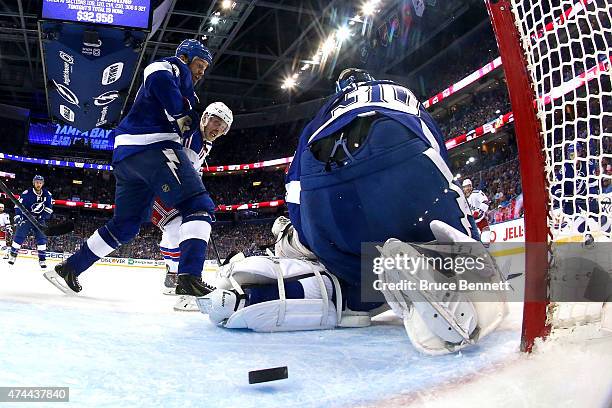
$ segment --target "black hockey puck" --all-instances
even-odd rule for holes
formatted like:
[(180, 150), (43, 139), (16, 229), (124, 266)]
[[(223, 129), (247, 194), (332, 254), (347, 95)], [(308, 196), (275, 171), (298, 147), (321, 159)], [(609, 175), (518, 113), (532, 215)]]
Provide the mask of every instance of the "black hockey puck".
[(266, 369), (249, 371), (249, 384), (253, 384), (272, 381), (280, 380), (288, 378), (288, 366), (283, 366), (281, 367), (270, 368)]

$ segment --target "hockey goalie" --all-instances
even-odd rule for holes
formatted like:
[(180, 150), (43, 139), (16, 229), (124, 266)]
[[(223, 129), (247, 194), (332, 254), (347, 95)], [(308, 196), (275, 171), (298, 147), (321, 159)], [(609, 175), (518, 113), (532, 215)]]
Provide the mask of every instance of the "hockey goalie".
[[(328, 329), (339, 327), (368, 327), (373, 316), (390, 308), (402, 319), (410, 341), (422, 353), (437, 355), (455, 351), (476, 343), (499, 325), (507, 313), (503, 294), (483, 303), (472, 291), (393, 290), (394, 285), (414, 277), (403, 269), (387, 268), (378, 276), (383, 283), (384, 302), (374, 302), (361, 296), (361, 243), (380, 242), (380, 256), (387, 257), (409, 253), (417, 256), (423, 252), (422, 244), (436, 243), (453, 248), (453, 255), (474, 256), (474, 252), (486, 254), (461, 187), (455, 184), (447, 163), (447, 154), (439, 128), (410, 90), (390, 81), (377, 81), (363, 70), (349, 69), (342, 72), (337, 82), (337, 91), (304, 129), (287, 175), (286, 194), (290, 219), (282, 217), (276, 220), (272, 231), (276, 239), (274, 257), (254, 257), (239, 259), (221, 268), (214, 292), (198, 299), (199, 307), (214, 323), (226, 328), (247, 328), (261, 332)], [(480, 281), (501, 281), (499, 269), (489, 255), (480, 272)], [(417, 273), (437, 280), (455, 280), (456, 272), (423, 266)], [(434, 256), (444, 256), (443, 250)]]

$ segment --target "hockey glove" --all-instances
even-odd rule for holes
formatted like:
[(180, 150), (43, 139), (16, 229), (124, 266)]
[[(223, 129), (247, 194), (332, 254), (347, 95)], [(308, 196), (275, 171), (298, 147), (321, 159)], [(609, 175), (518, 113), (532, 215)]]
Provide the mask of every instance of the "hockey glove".
[(188, 112), (179, 114), (175, 118), (174, 126), (177, 133), (183, 138), (187, 137), (189, 132), (192, 128), (197, 128), (199, 123), (199, 119), (197, 113), (193, 110), (189, 110)]
[(25, 222), (25, 218), (20, 215), (16, 215), (14, 218), (14, 223), (17, 228), (24, 224)]

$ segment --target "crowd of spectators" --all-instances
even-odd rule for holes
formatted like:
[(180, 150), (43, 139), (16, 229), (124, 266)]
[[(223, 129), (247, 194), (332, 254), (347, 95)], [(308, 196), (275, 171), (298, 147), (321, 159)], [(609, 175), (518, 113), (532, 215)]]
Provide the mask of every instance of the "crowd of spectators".
[(437, 121), (446, 139), (449, 139), (465, 133), (494, 119), (511, 111), (510, 101), (505, 86), (500, 86), (495, 89), (487, 92), (480, 92), (474, 95), (467, 101), (465, 101), (460, 105), (451, 106), (447, 116), (439, 117)]
[[(473, 38), (466, 38), (448, 49), (438, 58), (434, 60), (408, 79), (408, 84), (412, 89), (416, 96), (423, 100), (427, 99), (437, 94), (493, 60), (500, 54), (494, 37), (490, 35), (480, 35)], [(469, 52), (465, 52), (467, 47), (469, 47)], [(447, 61), (453, 61), (449, 65)]]
[(34, 175), (42, 175), (45, 179), (45, 186), (52, 194), (55, 199), (109, 203), (114, 203), (114, 187), (115, 181), (111, 172), (97, 170), (68, 168), (44, 165), (35, 165), (5, 160), (1, 162), (0, 170), (15, 174), (15, 179), (7, 179), (6, 185), (15, 193), (19, 194), (26, 189), (31, 188)]
[(284, 172), (280, 171), (269, 171), (257, 170), (238, 174), (215, 176), (208, 176), (204, 178), (204, 182), (207, 189), (210, 193), (213, 200), (217, 205), (241, 204), (284, 199)]
[[(265, 254), (265, 250), (259, 247), (274, 243), (271, 229), (274, 219), (262, 219), (254, 222), (226, 223), (215, 223), (213, 229), (215, 243), (222, 258), (233, 251), (242, 251), (248, 256)], [(91, 211), (75, 213), (60, 210), (54, 215), (55, 221), (64, 221), (71, 218), (75, 220), (75, 228), (72, 233), (54, 237), (49, 237), (47, 247), (48, 251), (63, 253), (75, 253), (92, 233), (106, 223), (110, 216), (104, 216)], [(162, 234), (160, 230), (151, 224), (144, 224), (141, 228), (138, 236), (128, 244), (120, 247), (108, 256), (113, 257), (118, 257), (144, 259), (162, 259), (158, 245)], [(35, 238), (31, 236), (22, 244), (24, 248), (36, 248)], [(208, 246), (207, 259), (215, 259), (216, 255), (212, 246)], [(10, 234), (7, 245), (11, 244)]]
[(517, 218), (523, 215), (522, 200), (522, 191), (518, 157), (515, 157), (501, 164), (496, 165), (473, 174), (468, 174), (464, 178), (471, 178), (474, 188), (483, 191), (489, 200), (489, 211), (487, 216), (491, 224)]

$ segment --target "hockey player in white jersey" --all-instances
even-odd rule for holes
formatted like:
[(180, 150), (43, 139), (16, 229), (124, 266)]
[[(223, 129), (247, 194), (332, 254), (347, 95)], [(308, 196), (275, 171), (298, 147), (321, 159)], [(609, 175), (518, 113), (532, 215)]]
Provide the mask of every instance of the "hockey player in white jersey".
[[(213, 142), (218, 138), (228, 133), (233, 121), (233, 113), (223, 102), (214, 102), (206, 108), (201, 118), (199, 129), (193, 132), (191, 136), (183, 140), (185, 152), (199, 175), (202, 176), (202, 167), (212, 148)], [(162, 230), (162, 237), (159, 246), (164, 259), (167, 271), (164, 284), (164, 294), (174, 294), (177, 281), (177, 275), (179, 260), (181, 253), (180, 246), (180, 226), (183, 220), (177, 209), (165, 206), (161, 200), (156, 199), (153, 206), (152, 222)]]
[(487, 218), (487, 212), (489, 209), (489, 200), (482, 190), (474, 190), (472, 182), (470, 179), (465, 179), (462, 184), (462, 188), (475, 221), (480, 233), (480, 240), (487, 245), (490, 241), (490, 231), (489, 222)]
[(6, 244), (7, 235), (12, 234), (12, 229), (11, 222), (9, 214), (5, 212), (5, 208), (4, 204), (0, 203), (0, 250), (4, 251), (3, 259), (9, 259), (9, 249)]
[[(367, 72), (353, 69), (342, 73), (338, 81), (338, 91), (305, 128), (287, 176), (287, 198), (291, 220), (279, 218), (273, 227), (276, 238), (275, 252), (282, 257), (250, 257), (222, 266), (214, 292), (198, 299), (199, 307), (213, 322), (226, 328), (247, 328), (260, 332), (326, 329), (337, 327), (360, 327), (369, 325), (371, 316), (389, 306), (403, 320), (409, 339), (418, 350), (431, 355), (452, 352), (476, 343), (499, 325), (507, 313), (504, 294), (495, 294), (483, 303), (474, 292), (438, 291), (427, 289), (409, 290), (399, 285), (414, 278), (412, 274), (390, 266), (378, 273), (385, 302), (376, 302), (362, 297), (361, 243), (378, 241), (380, 256), (388, 258), (402, 254), (421, 255), (423, 243), (445, 244), (434, 255), (471, 257), (482, 255), (482, 267), (475, 273), (482, 282), (496, 282), (502, 279), (499, 270), (478, 238), (474, 222), (461, 189), (456, 185), (446, 162), (446, 152), (439, 128), (409, 90), (389, 81), (375, 81)], [(457, 279), (461, 272), (420, 265), (414, 272), (431, 280)]]

